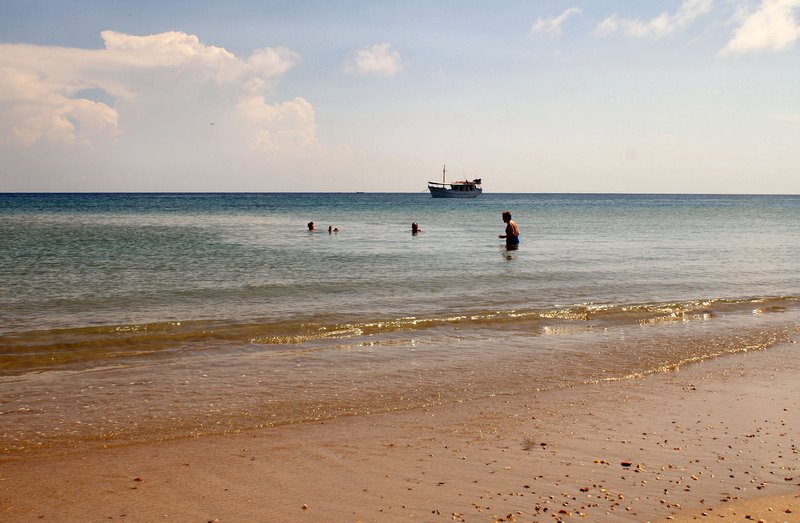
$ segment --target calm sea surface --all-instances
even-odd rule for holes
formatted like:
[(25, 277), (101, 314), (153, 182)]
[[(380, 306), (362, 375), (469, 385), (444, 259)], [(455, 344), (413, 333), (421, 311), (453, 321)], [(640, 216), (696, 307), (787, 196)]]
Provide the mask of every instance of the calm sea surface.
[[(485, 194), (474, 200), (441, 200), (415, 194), (0, 194), (0, 452), (7, 456), (93, 444), (108, 445), (228, 432), (346, 415), (402, 409), (607, 380), (630, 379), (728, 353), (764, 349), (797, 337), (800, 327), (800, 196), (722, 196)], [(521, 229), (521, 248), (508, 252), (497, 235), (503, 233), (502, 210), (510, 210)], [(418, 221), (423, 231), (412, 237), (410, 224)], [(313, 219), (319, 231), (308, 232), (305, 224)]]

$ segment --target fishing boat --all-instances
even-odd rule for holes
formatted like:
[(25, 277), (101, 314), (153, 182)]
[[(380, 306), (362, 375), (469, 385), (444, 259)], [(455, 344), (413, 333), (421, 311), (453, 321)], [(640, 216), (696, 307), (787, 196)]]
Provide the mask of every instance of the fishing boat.
[(433, 198), (474, 198), (478, 196), (482, 193), (481, 183), (481, 179), (465, 180), (448, 183), (446, 181), (446, 164), (443, 168), (443, 177), (441, 183), (429, 181), (428, 188)]

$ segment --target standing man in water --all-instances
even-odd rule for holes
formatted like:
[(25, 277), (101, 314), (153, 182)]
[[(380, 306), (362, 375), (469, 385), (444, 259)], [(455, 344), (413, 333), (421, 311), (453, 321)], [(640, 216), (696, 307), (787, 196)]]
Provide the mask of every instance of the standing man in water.
[(519, 243), (519, 228), (516, 222), (512, 220), (510, 211), (504, 211), (502, 214), (502, 219), (506, 224), (506, 234), (497, 236), (502, 239), (506, 238), (506, 246), (507, 250), (517, 250)]

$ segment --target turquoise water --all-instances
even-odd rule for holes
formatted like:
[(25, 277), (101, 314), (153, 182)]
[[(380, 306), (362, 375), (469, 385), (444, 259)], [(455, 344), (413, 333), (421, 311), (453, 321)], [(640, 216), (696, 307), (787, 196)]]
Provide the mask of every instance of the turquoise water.
[[(767, 348), (797, 335), (800, 306), (800, 196), (485, 194), (474, 200), (441, 200), (415, 194), (0, 194), (0, 420), (4, 424), (3, 448), (12, 452), (92, 441), (129, 441), (178, 437), (431, 404), (608, 379), (626, 379), (730, 352)], [(496, 235), (504, 233), (500, 212), (510, 209), (522, 232), (520, 249), (508, 252)], [(412, 237), (410, 224), (419, 222), (423, 231)], [(305, 224), (313, 219), (319, 231), (308, 233)]]

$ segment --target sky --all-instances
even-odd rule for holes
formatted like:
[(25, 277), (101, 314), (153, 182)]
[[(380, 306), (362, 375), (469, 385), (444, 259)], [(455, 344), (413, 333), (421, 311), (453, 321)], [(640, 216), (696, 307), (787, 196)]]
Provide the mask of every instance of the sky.
[(446, 163), (448, 180), (482, 178), (485, 192), (681, 193), (800, 194), (800, 0), (577, 0), (281, 1), (0, 0), (0, 192), (169, 191), (309, 191), (424, 192), (428, 180), (438, 181)]

